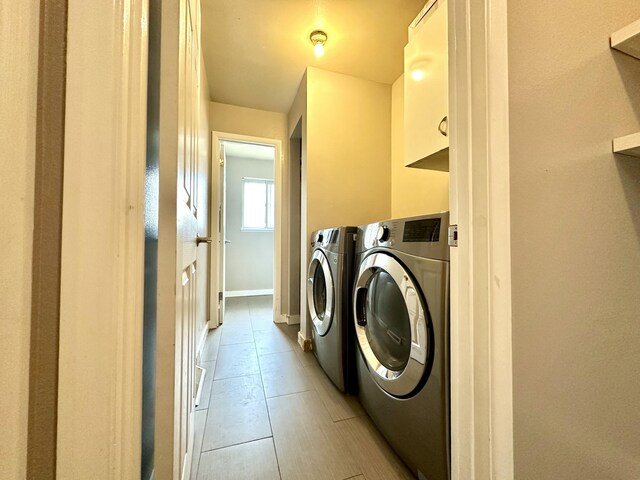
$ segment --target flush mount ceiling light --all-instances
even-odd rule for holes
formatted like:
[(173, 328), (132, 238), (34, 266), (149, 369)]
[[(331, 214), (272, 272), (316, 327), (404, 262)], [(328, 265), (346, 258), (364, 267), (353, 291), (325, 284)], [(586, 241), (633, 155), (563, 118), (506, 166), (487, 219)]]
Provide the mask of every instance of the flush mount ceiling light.
[(309, 37), (314, 48), (314, 52), (317, 57), (324, 55), (324, 46), (327, 40), (327, 35), (324, 31), (320, 30), (316, 30), (311, 33)]

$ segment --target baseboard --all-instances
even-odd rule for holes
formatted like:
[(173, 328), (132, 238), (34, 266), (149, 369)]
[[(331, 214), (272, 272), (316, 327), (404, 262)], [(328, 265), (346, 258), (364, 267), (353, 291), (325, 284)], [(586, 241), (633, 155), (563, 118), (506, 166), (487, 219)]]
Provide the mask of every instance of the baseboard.
[(228, 298), (236, 297), (253, 296), (273, 295), (273, 289), (263, 289), (259, 290), (251, 290), (229, 291), (225, 292), (225, 297)]
[(297, 315), (282, 314), (277, 317), (276, 322), (276, 323), (280, 323), (290, 325), (296, 325), (300, 324), (300, 317), (301, 316)]
[(311, 351), (312, 349), (312, 343), (311, 339), (308, 339), (303, 336), (301, 332), (298, 332), (298, 334), (297, 339), (298, 343), (303, 350), (304, 351)]

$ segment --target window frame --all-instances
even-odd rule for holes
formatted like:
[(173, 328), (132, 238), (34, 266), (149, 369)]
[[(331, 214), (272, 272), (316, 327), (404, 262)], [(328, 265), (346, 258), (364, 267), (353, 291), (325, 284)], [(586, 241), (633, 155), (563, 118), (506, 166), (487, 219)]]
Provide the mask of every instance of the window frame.
[[(242, 197), (241, 220), (241, 232), (254, 232), (258, 233), (267, 232), (274, 232), (275, 222), (275, 184), (274, 179), (257, 177), (242, 177)], [(266, 202), (264, 212), (265, 227), (249, 227), (245, 226), (245, 184), (251, 183), (266, 184)], [(269, 215), (270, 209), (273, 210), (274, 216), (274, 225), (269, 226)]]

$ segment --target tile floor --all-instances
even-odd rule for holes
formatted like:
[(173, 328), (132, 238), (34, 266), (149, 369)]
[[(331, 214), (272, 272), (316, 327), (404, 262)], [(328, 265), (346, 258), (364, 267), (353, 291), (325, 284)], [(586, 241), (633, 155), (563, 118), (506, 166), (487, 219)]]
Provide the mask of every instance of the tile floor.
[(377, 480), (410, 479), (414, 478), (379, 434), (354, 397), (346, 396), (336, 389), (320, 367), (312, 353), (304, 353), (296, 343), (297, 326), (276, 325), (272, 320), (272, 296), (228, 298), (224, 325), (209, 332), (202, 356), (202, 362), (207, 371), (200, 404), (196, 409), (195, 441), (191, 480), (235, 479), (332, 480), (358, 479)]

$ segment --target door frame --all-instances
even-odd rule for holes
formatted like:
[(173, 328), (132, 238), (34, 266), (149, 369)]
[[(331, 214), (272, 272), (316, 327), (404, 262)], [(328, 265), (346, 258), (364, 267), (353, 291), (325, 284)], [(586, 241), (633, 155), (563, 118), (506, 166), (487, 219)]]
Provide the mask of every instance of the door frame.
[[(69, 2), (68, 30), (65, 174), (60, 335), (60, 366), (58, 416), (58, 476), (78, 477), (89, 471), (98, 479), (134, 478), (140, 471), (140, 399), (141, 391), (144, 175), (146, 135), (146, 61), (148, 38), (148, 1), (130, 0), (100, 7), (79, 2)], [(452, 357), (451, 372), (459, 380), (452, 385), (452, 467), (454, 480), (513, 479), (513, 440), (511, 348), (511, 311), (509, 155), (506, 0), (484, 0), (478, 3), (449, 1), (451, 149), (451, 220), (459, 225), (459, 247), (451, 250)], [(282, 158), (280, 141), (258, 139), (276, 146), (276, 206), (282, 201)], [(276, 245), (274, 272), (280, 273), (282, 210), (276, 207)], [(277, 277), (274, 282), (274, 308), (280, 310), (280, 283)], [(102, 310), (90, 301), (98, 294), (112, 306)], [(95, 216), (96, 192), (103, 193), (100, 218)], [(255, 137), (221, 134), (224, 138), (256, 141)], [(105, 272), (109, 272), (113, 288), (103, 290)], [(103, 85), (97, 99), (95, 85)], [(105, 413), (96, 417), (96, 408)], [(108, 62), (109, 72), (102, 74)]]
[(449, 80), (451, 131), (450, 146), (450, 197), (451, 223), (459, 225), (459, 247), (451, 249), (451, 378), (457, 378), (451, 385), (452, 480), (497, 480), (513, 478), (513, 429), (511, 305), (509, 130), (508, 54), (507, 39), (507, 0), (448, 1), (449, 23)]
[[(282, 202), (283, 197), (284, 159), (282, 153), (282, 141), (277, 139), (229, 133), (218, 131), (211, 131), (212, 151), (216, 154), (212, 156), (212, 189), (219, 184), (220, 180), (218, 177), (219, 165), (213, 164), (219, 160), (220, 141), (226, 141), (259, 144), (273, 146), (275, 150), (274, 167), (275, 208), (274, 238), (273, 299), (273, 322), (278, 323), (282, 322), (281, 315), (281, 297), (282, 293), (281, 284), (282, 269), (281, 271), (283, 221)], [(212, 255), (210, 291), (211, 307), (211, 317), (218, 321), (217, 312), (219, 283), (218, 277), (221, 266), (221, 261), (216, 252), (216, 264), (214, 268)], [(211, 200), (211, 212), (218, 212), (220, 207), (220, 199), (219, 192), (212, 192), (210, 196)], [(211, 233), (216, 235), (218, 242), (225, 241), (219, 237), (219, 216), (212, 215)], [(213, 174), (214, 168), (216, 172), (214, 179)], [(215, 292), (213, 286), (217, 286)]]
[(129, 0), (122, 2), (68, 2), (67, 71), (61, 271), (59, 368), (57, 416), (57, 478), (85, 478), (89, 471), (94, 479), (136, 478), (140, 476), (144, 251), (144, 188), (146, 163), (148, 18), (148, 0)]

